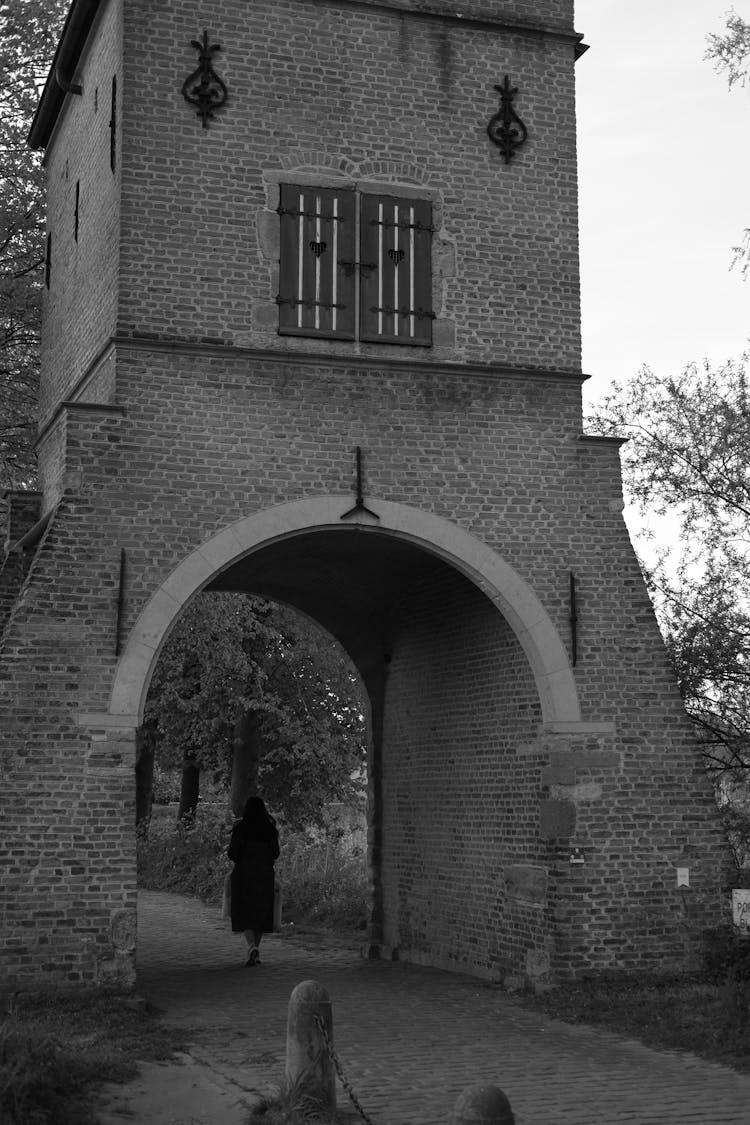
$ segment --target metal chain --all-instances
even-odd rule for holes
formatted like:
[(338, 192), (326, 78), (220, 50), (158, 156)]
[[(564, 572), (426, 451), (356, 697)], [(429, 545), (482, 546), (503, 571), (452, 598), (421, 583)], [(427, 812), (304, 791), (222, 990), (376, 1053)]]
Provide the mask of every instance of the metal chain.
[(320, 1015), (314, 1015), (314, 1021), (320, 1032), (328, 1055), (334, 1065), (338, 1076), (345, 1091), (365, 1125), (374, 1125), (374, 1123), (362, 1107), (349, 1081), (345, 1075), (340, 1061), (335, 1051), (324, 1022)]

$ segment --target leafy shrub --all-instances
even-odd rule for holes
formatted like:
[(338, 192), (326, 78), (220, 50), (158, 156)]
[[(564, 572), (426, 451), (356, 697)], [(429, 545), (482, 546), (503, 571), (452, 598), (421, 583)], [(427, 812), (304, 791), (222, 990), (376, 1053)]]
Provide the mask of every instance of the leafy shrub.
[(321, 834), (293, 833), (282, 837), (282, 849), (277, 869), (282, 888), (284, 917), (347, 928), (361, 927), (366, 919), (368, 895), (365, 857), (361, 848), (349, 848), (345, 837), (338, 835), (328, 836)]
[(232, 819), (224, 801), (201, 801), (194, 816), (182, 821), (161, 817), (152, 819), (139, 828), (137, 846), (139, 882), (144, 888), (174, 892), (197, 897), (207, 902), (220, 902), (224, 878), (230, 867), (226, 854)]
[(713, 981), (717, 982), (729, 979), (739, 981), (750, 981), (750, 936), (742, 934), (736, 927), (729, 923), (704, 932), (704, 966), (707, 976)]
[(179, 802), (181, 783), (181, 771), (163, 768), (158, 762), (154, 762), (153, 775), (153, 802), (157, 805), (161, 805)]
[(722, 990), (721, 1001), (723, 1019), (720, 1028), (720, 1042), (732, 1050), (739, 1051), (750, 1046), (748, 1042), (750, 991), (747, 979), (729, 977)]

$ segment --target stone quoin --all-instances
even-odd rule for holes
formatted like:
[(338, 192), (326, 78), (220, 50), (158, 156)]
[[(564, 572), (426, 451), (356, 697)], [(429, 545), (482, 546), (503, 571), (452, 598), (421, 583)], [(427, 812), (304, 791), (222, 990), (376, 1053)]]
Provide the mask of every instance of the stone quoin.
[[(204, 589), (248, 591), (284, 601), (313, 617), (342, 643), (362, 676), (371, 707), (368, 855), (371, 884), (369, 952), (518, 984), (610, 971), (679, 969), (694, 965), (703, 929), (727, 915), (727, 852), (711, 791), (623, 521), (617, 441), (582, 435), (574, 66), (584, 51), (570, 0), (227, 0), (74, 0), (32, 128), (30, 144), (44, 151), (48, 188), (48, 253), (39, 413), (39, 494), (10, 494), (5, 566), (0, 579), (0, 847), (0, 952), (4, 982), (37, 986), (64, 984), (134, 986), (136, 929), (135, 742), (150, 676), (165, 638), (184, 606)], [(506, 76), (526, 140), (504, 150), (488, 132)], [(198, 43), (227, 96), (201, 112)], [(689, 887), (677, 887), (676, 868), (689, 868)], [(357, 504), (357, 449), (361, 450), (361, 504)]]

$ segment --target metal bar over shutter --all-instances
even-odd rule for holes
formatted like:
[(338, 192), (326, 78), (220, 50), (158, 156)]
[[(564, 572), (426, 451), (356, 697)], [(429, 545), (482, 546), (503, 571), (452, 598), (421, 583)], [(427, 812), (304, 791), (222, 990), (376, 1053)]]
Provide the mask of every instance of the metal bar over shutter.
[(281, 233), (279, 310), (279, 331), (284, 334), (354, 338), (355, 276), (350, 267), (355, 247), (354, 192), (283, 184), (281, 188), (279, 212)]

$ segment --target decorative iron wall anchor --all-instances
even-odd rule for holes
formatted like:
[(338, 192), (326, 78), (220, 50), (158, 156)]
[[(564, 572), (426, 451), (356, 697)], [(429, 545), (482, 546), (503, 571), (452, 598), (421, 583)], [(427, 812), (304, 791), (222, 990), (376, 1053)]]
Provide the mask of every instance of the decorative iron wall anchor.
[(487, 127), (487, 132), (491, 141), (501, 149), (505, 163), (509, 163), (516, 150), (524, 144), (528, 137), (528, 130), (515, 111), (512, 104), (518, 92), (518, 87), (511, 87), (509, 76), (505, 75), (502, 86), (495, 85), (494, 89), (500, 94), (500, 109), (490, 120)]
[(572, 665), (575, 667), (577, 663), (578, 651), (578, 624), (577, 601), (577, 593), (576, 578), (573, 572), (569, 573), (569, 596), (570, 616)]
[(381, 518), (378, 515), (366, 506), (364, 502), (362, 460), (362, 456), (361, 447), (356, 446), (356, 499), (355, 506), (341, 515), (340, 519), (344, 520), (356, 514), (362, 513), (366, 513), (378, 520)]
[(115, 656), (119, 657), (121, 653), (122, 641), (122, 626), (124, 613), (125, 601), (126, 563), (126, 552), (123, 547), (120, 552), (118, 587), (118, 592), (116, 608), (115, 639)]
[(197, 116), (201, 117), (203, 128), (208, 128), (208, 120), (214, 116), (215, 111), (222, 107), (227, 99), (227, 88), (212, 66), (212, 55), (222, 49), (219, 44), (209, 45), (208, 32), (204, 30), (202, 40), (192, 40), (191, 44), (199, 53), (199, 64), (197, 69), (188, 76), (182, 87), (182, 94), (187, 102), (197, 107)]

